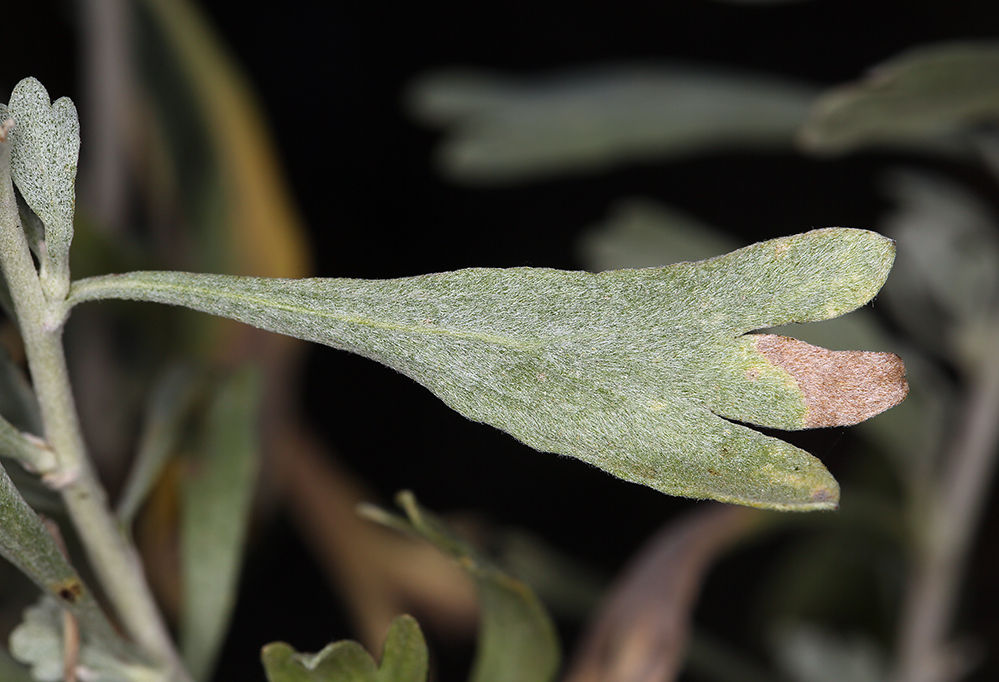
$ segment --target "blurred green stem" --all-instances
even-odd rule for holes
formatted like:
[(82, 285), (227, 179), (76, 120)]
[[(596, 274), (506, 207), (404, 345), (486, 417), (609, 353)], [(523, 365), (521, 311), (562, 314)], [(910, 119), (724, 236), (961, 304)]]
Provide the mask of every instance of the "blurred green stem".
[[(920, 540), (902, 614), (896, 682), (942, 682), (957, 678), (968, 663), (948, 640), (969, 552), (994, 474), (999, 431), (999, 348), (994, 346), (968, 373), (970, 390), (952, 446), (943, 461), (944, 467), (938, 479), (940, 483), (930, 496), (928, 508), (921, 512), (917, 533)], [(987, 338), (999, 339), (999, 322)]]
[(179, 682), (188, 680), (145, 579), (137, 553), (119, 527), (109, 509), (105, 493), (90, 463), (80, 428), (63, 352), (61, 315), (51, 314), (61, 308), (61, 301), (46, 301), (19, 217), (10, 172), (10, 146), (6, 139), (9, 121), (0, 128), (0, 265), (7, 281), (22, 335), (27, 359), (43, 422), (45, 437), (56, 456), (56, 470), (46, 478), (49, 484), (59, 489), (75, 527), (85, 547), (91, 564), (126, 631), (141, 648), (155, 660), (171, 669), (170, 679)]

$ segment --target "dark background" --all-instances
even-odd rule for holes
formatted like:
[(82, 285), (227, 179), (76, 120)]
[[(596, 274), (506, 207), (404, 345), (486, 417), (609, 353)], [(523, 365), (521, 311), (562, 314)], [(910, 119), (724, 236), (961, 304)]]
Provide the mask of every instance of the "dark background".
[[(581, 267), (572, 250), (575, 234), (606, 216), (609, 205), (624, 196), (646, 196), (678, 206), (749, 241), (833, 225), (873, 228), (884, 205), (876, 192), (878, 175), (890, 158), (871, 154), (821, 162), (789, 154), (716, 154), (668, 164), (644, 164), (592, 175), (498, 188), (467, 188), (448, 183), (435, 172), (430, 157), (437, 135), (407, 120), (400, 102), (409, 79), (435, 67), (460, 65), (488, 67), (525, 75), (605, 61), (674, 61), (755, 69), (829, 85), (854, 79), (868, 67), (914, 45), (956, 38), (995, 37), (999, 31), (999, 5), (979, 0), (927, 1), (820, 0), (767, 7), (746, 7), (707, 0), (662, 2), (484, 3), (271, 2), (207, 0), (202, 4), (247, 70), (269, 117), (297, 199), (314, 238), (317, 275), (381, 278), (475, 266)], [(500, 432), (464, 421), (411, 381), (377, 365), (327, 349), (314, 350), (308, 367), (307, 407), (314, 422), (359, 475), (387, 499), (398, 489), (412, 488), (428, 507), (441, 511), (478, 509), (494, 522), (531, 528), (560, 548), (612, 573), (662, 520), (692, 504), (619, 481), (576, 461), (531, 451)], [(263, 679), (256, 661), (260, 644), (279, 638), (311, 652), (351, 633), (335, 601), (286, 522), (279, 519), (258, 538), (245, 574), (241, 601), (218, 679)], [(73, 4), (53, 0), (37, 0), (5, 7), (7, 39), (0, 87), (4, 94), (22, 76), (35, 75), (57, 96), (78, 91)], [(995, 557), (980, 549), (968, 584), (974, 598), (963, 623), (971, 632), (994, 636)], [(749, 576), (723, 567), (708, 585), (731, 610), (720, 629), (737, 634), (745, 624), (739, 609), (749, 609)], [(835, 475), (850, 467), (842, 429), (795, 436), (797, 442), (826, 460)], [(466, 654), (445, 649), (439, 680), (462, 679)], [(765, 546), (748, 554), (744, 565), (765, 567), (773, 548)], [(984, 547), (994, 544), (997, 515), (994, 504), (985, 523)]]

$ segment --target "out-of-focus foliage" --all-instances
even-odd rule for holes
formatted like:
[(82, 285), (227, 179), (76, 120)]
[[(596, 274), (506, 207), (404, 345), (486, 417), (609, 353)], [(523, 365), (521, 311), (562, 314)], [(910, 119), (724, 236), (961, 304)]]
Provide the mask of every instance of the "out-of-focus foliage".
[(758, 513), (735, 507), (705, 506), (685, 518), (669, 523), (650, 540), (622, 573), (614, 589), (608, 594), (578, 648), (576, 657), (569, 667), (563, 682), (603, 682), (607, 680), (673, 680), (683, 667), (689, 636), (690, 615), (707, 569), (723, 551), (752, 531), (759, 521)]
[(208, 679), (227, 631), (236, 596), (240, 564), (244, 551), (253, 496), (260, 464), (259, 427), (261, 389), (259, 373), (247, 367), (220, 382), (210, 396), (200, 433), (187, 457), (188, 472), (184, 480), (181, 502), (181, 576), (184, 596), (181, 624), (181, 650), (191, 674), (198, 680)]
[(266, 645), (261, 652), (268, 682), (426, 682), (428, 673), (428, 651), (418, 624), (411, 616), (401, 615), (394, 620), (386, 637), (380, 664), (376, 663), (358, 642), (346, 640), (330, 644), (317, 654), (298, 653), (289, 644), (277, 642)]
[(449, 134), (437, 152), (441, 168), (458, 182), (495, 183), (522, 181), (542, 176), (593, 171), (632, 162), (726, 148), (789, 148), (817, 92), (816, 88), (771, 77), (671, 66), (599, 67), (530, 80), (473, 71), (445, 71), (424, 76), (412, 85), (408, 99), (410, 111), (425, 124), (446, 128)]
[(474, 578), (480, 602), (481, 615), (475, 659), (469, 682), (550, 682), (560, 665), (560, 648), (554, 626), (547, 612), (528, 587), (497, 568), (482, 554), (455, 534), (438, 518), (418, 505), (414, 496), (407, 491), (397, 495), (397, 501), (406, 513), (405, 519), (372, 506), (364, 506), (361, 511), (372, 520), (424, 538), (455, 559)]
[(915, 48), (872, 68), (862, 80), (825, 92), (816, 102), (807, 122), (800, 130), (799, 141), (803, 149), (814, 153), (841, 154), (871, 147), (894, 146), (935, 150), (969, 151), (972, 146), (968, 133), (978, 127), (999, 122), (999, 43), (968, 41)]

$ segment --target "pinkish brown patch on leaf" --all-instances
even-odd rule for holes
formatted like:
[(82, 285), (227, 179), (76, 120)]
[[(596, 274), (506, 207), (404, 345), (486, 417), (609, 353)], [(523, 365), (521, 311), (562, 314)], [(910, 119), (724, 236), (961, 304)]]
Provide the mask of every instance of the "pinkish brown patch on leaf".
[(872, 417), (902, 402), (908, 393), (904, 364), (896, 354), (881, 352), (833, 351), (805, 343), (796, 339), (763, 333), (756, 338), (756, 349), (768, 362), (790, 374), (802, 392), (807, 409), (803, 426), (809, 428), (853, 425)]

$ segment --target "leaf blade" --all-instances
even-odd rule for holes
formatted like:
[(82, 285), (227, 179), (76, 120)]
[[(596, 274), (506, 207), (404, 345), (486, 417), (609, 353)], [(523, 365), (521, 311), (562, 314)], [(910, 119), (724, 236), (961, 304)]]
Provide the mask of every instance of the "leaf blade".
[(400, 615), (394, 619), (390, 627), (383, 649), (383, 653), (377, 675), (378, 682), (426, 682), (429, 668), (429, 658), (427, 646), (417, 621), (410, 615)]
[(21, 497), (4, 469), (0, 466), (0, 554), (25, 574), (47, 594), (55, 598), (61, 607), (70, 609), (79, 620), (87, 634), (109, 651), (125, 660), (134, 660), (134, 654), (107, 619), (92, 593), (63, 555), (57, 544), (40, 519)]
[[(808, 428), (819, 425), (808, 417), (815, 401), (803, 390), (800, 377), (766, 355), (746, 332), (771, 326), (820, 320), (841, 315), (866, 303), (884, 283), (894, 258), (893, 242), (869, 231), (832, 228), (763, 242), (712, 259), (657, 268), (589, 273), (527, 268), (505, 270), (473, 269), (393, 280), (273, 280), (179, 273), (134, 273), (86, 280), (75, 285), (69, 304), (110, 297), (178, 304), (360, 354), (416, 379), (465, 417), (496, 426), (536, 449), (574, 456), (622, 477), (665, 492), (781, 509), (829, 508), (835, 505), (835, 482), (814, 458), (774, 439), (746, 434), (717, 415), (780, 428)], [(825, 384), (846, 404), (863, 396), (855, 381), (838, 390), (833, 380)], [(725, 461), (733, 452), (760, 469), (753, 481)], [(866, 416), (891, 406), (904, 396), (904, 377), (895, 372), (895, 398), (873, 405)]]
[(413, 117), (427, 124), (445, 128), (448, 134), (436, 152), (442, 170), (456, 182), (484, 184), (512, 183), (543, 176), (591, 172), (651, 158), (673, 158), (721, 148), (789, 147), (817, 91), (811, 86), (771, 77), (676, 65), (605, 66), (559, 73), (531, 80), (472, 70), (444, 70), (422, 75), (411, 84), (407, 105)]
[(42, 84), (34, 78), (26, 78), (18, 83), (12, 92), (7, 110), (16, 123), (10, 134), (11, 146), (11, 175), (27, 204), (44, 224), (45, 250), (40, 258), (42, 265), (41, 276), (46, 295), (55, 301), (64, 298), (69, 288), (69, 251), (73, 236), (73, 223), (75, 211), (75, 182), (80, 144), (79, 121), (75, 106), (68, 98), (63, 97), (50, 104), (49, 94)]
[(887, 146), (903, 146), (950, 151), (963, 149), (955, 134), (970, 127), (999, 119), (999, 46), (995, 41), (957, 41), (920, 47), (906, 51), (873, 68), (861, 79), (832, 89), (820, 96), (798, 135), (799, 145), (807, 151), (822, 154), (842, 154), (868, 147)]
[(291, 646), (283, 642), (274, 642), (263, 647), (261, 655), (268, 682), (379, 682), (376, 677), (376, 668), (372, 659), (359, 643), (347, 639), (329, 645), (317, 654), (305, 654), (296, 652)]
[(479, 597), (481, 616), (475, 657), (470, 678), (470, 682), (550, 682), (558, 669), (561, 656), (558, 638), (551, 618), (529, 587), (501, 571), (475, 549), (459, 537), (441, 520), (420, 506), (411, 492), (403, 490), (395, 499), (407, 514), (404, 518), (367, 504), (359, 508), (361, 514), (374, 521), (423, 538), (457, 561), (474, 579)]
[(182, 497), (181, 560), (182, 564), (183, 608), (181, 619), (181, 651), (194, 679), (206, 679), (210, 674), (224, 638), (233, 607), (259, 460), (259, 448), (256, 426), (261, 387), (258, 373), (249, 368), (244, 368), (227, 379), (218, 387), (208, 407), (203, 430), (201, 452), (185, 479)]

